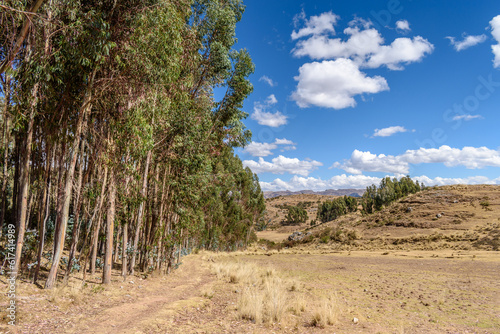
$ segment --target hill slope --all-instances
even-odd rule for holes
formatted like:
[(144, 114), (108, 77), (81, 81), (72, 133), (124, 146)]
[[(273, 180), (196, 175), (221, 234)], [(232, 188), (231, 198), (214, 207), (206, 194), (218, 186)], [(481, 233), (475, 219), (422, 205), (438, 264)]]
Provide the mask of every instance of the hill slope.
[[(412, 248), (417, 249), (469, 249), (498, 250), (500, 246), (500, 186), (481, 185), (473, 186), (462, 186), (434, 187), (402, 199), (376, 213), (364, 216), (359, 212), (340, 217), (336, 220), (311, 227), (311, 221), (315, 219), (318, 204), (330, 198), (324, 196), (300, 195), (267, 201), (268, 218), (271, 222), (270, 227), (275, 230), (257, 234), (261, 237), (276, 241), (271, 234), (275, 233), (281, 237), (285, 237), (293, 231), (307, 231), (313, 234), (313, 244), (320, 241), (333, 247), (348, 247), (362, 249), (392, 249)], [(284, 226), (280, 223), (286, 213), (284, 205), (298, 205), (301, 200), (306, 208), (310, 218), (306, 223), (299, 226)]]

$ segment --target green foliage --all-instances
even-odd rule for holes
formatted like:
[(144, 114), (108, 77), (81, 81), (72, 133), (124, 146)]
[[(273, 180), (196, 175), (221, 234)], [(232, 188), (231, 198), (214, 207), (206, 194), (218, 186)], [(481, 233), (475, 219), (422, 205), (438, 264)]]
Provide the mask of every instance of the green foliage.
[(308, 218), (307, 211), (302, 208), (294, 206), (288, 206), (287, 208), (288, 212), (286, 217), (285, 218), (285, 224), (296, 225), (305, 223)]
[(330, 221), (337, 219), (339, 217), (348, 213), (357, 211), (357, 199), (350, 196), (345, 196), (336, 198), (330, 201), (326, 201), (318, 205), (317, 219), (324, 223)]
[(414, 194), (424, 189), (424, 185), (419, 183), (418, 181), (414, 182), (408, 175), (399, 180), (396, 178), (392, 179), (388, 177), (383, 179), (378, 187), (374, 185), (367, 187), (365, 192), (362, 197), (361, 202), (363, 213), (370, 214), (375, 211), (379, 211), (384, 207), (397, 200), (410, 194)]
[[(71, 236), (78, 226), (87, 243), (76, 248), (86, 251), (98, 220), (106, 221), (109, 184), (116, 182), (116, 226), (129, 224), (127, 252), (156, 263), (158, 258), (170, 264), (176, 254), (183, 255), (193, 249), (233, 250), (245, 246), (256, 238), (254, 230), (268, 227), (263, 218), (265, 203), (257, 176), (245, 167), (232, 148), (247, 145), (252, 136), (242, 121), (249, 115), (243, 111), (243, 103), (253, 88), (249, 79), (255, 68), (247, 50), (236, 50), (236, 25), (241, 19), (245, 8), (241, 0), (126, 0), (119, 2), (57, 0), (45, 3), (33, 18), (31, 31), (8, 73), (12, 77), (10, 105), (6, 114), (11, 119), (0, 118), (0, 123), (8, 128), (9, 137), (0, 146), (1, 156), (7, 147), (8, 172), (6, 221), (11, 222), (17, 209), (12, 189), (17, 189), (19, 161), (27, 134), (30, 114), (34, 136), (30, 158), (29, 197), (37, 203), (43, 198), (50, 178), (51, 186), (45, 241), (51, 242), (60, 220), (57, 204), (71, 164), (74, 147), (79, 147), (76, 156), (76, 175), (83, 170), (82, 186), (78, 189), (76, 177), (71, 181), (75, 184), (65, 247), (73, 242)], [(12, 1), (6, 11), (1, 41), (0, 58), (4, 59), (25, 20), (26, 2)], [(40, 235), (26, 233), (25, 253), (27, 258), (34, 258)], [(29, 227), (34, 228), (46, 210), (34, 204)], [(225, 93), (219, 101), (214, 98), (214, 89), (224, 89)], [(140, 235), (138, 245), (130, 244), (136, 235)], [(54, 161), (47, 161), (52, 149), (55, 156)], [(139, 208), (143, 208), (141, 224), (138, 217)], [(77, 199), (81, 206), (78, 217)], [(76, 137), (78, 123), (81, 130)], [(118, 243), (121, 236), (115, 233)]]

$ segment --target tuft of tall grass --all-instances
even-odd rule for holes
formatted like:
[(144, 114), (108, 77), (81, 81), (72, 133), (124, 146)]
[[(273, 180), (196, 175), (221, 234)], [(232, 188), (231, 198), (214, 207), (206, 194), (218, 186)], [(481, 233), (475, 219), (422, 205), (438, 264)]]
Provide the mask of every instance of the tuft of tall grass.
[(327, 298), (323, 298), (323, 299), (319, 304), (314, 311), (311, 325), (315, 326), (320, 327), (325, 327), (328, 325), (332, 325), (336, 323), (338, 319), (339, 315), (338, 301), (336, 295), (334, 295)]

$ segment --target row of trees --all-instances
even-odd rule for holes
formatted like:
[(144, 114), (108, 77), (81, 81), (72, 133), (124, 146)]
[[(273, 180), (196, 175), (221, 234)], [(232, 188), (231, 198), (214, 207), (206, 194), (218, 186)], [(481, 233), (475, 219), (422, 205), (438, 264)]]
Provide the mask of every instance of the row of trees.
[[(13, 224), (16, 228), (15, 272), (34, 267), (34, 282), (38, 278), (42, 256), (49, 254), (52, 264), (44, 287), (53, 288), (60, 268), (65, 268), (66, 279), (76, 263), (94, 274), (99, 263), (103, 262), (103, 283), (110, 283), (112, 264), (121, 260), (123, 277), (136, 270), (169, 269), (183, 251), (195, 247), (223, 250), (244, 246), (251, 237), (253, 223), (261, 216), (265, 206), (257, 178), (234, 154), (232, 148), (245, 145), (251, 136), (241, 121), (248, 115), (241, 110), (244, 100), (253, 89), (247, 77), (255, 70), (246, 50), (234, 51), (235, 26), (245, 12), (241, 0), (121, 0), (117, 1), (81, 0), (5, 0), (0, 7), (1, 115), (1, 175), (0, 231)], [(225, 93), (219, 102), (214, 99), (213, 88), (224, 88)]]
[(425, 188), (424, 184), (417, 181), (413, 181), (408, 175), (400, 179), (387, 177), (381, 180), (380, 186), (373, 185), (368, 187), (362, 197), (361, 201), (362, 207), (364, 212), (369, 214), (380, 210), (385, 206), (405, 196), (419, 192)]
[(338, 197), (332, 200), (328, 200), (318, 205), (317, 220), (324, 222), (332, 221), (345, 214), (357, 211), (358, 203), (357, 199), (348, 195), (343, 197)]

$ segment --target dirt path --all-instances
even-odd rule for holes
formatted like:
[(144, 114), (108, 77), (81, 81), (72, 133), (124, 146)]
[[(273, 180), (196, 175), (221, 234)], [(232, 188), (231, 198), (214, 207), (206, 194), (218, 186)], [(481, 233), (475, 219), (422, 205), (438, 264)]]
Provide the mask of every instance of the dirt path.
[(212, 285), (216, 279), (211, 273), (207, 265), (199, 257), (192, 256), (183, 259), (184, 264), (170, 275), (146, 280), (141, 280), (137, 277), (130, 278), (123, 282), (117, 277), (115, 282), (103, 292), (85, 297), (75, 305), (69, 304), (64, 308), (65, 297), (58, 297), (56, 301), (51, 303), (51, 294), (45, 291), (46, 298), (35, 296), (34, 300), (29, 299), (23, 303), (21, 310), (24, 316), (21, 320), (20, 333), (29, 333), (143, 333), (160, 332), (165, 333), (165, 329), (174, 321), (174, 316), (181, 311), (203, 306), (208, 300), (202, 297), (201, 292)]
[(203, 303), (200, 292), (205, 285), (210, 284), (213, 279), (206, 268), (196, 263), (191, 263), (182, 268), (170, 279), (165, 283), (174, 288), (165, 289), (161, 287), (161, 282), (157, 284), (157, 288), (138, 300), (131, 302), (127, 302), (105, 310), (94, 316), (83, 320), (67, 332), (70, 333), (139, 333), (161, 328), (176, 311), (184, 307), (195, 306)]

